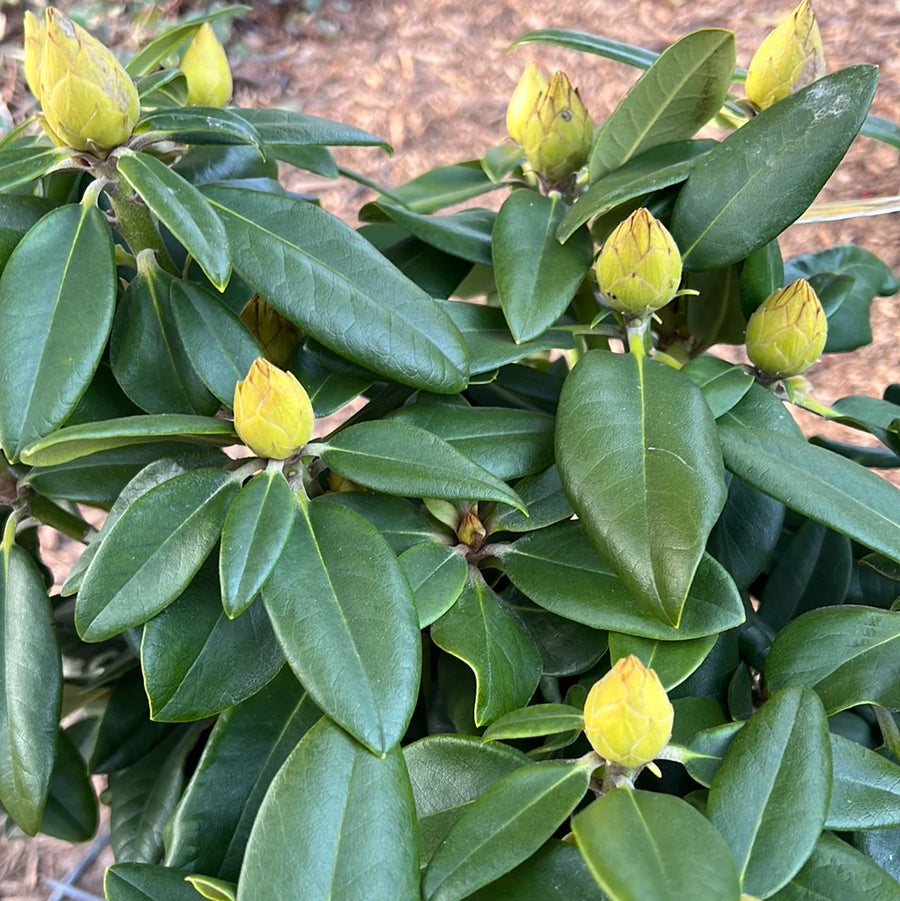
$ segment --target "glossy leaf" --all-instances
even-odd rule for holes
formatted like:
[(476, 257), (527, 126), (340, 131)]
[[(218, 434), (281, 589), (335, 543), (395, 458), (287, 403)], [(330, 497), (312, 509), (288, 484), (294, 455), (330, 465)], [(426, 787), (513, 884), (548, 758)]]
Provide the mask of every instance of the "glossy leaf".
[(273, 777), (306, 732), (322, 715), (288, 667), (284, 667), (279, 675), (249, 699), (226, 711), (218, 718), (194, 772), (171, 819), (165, 862), (173, 868), (211, 874), (233, 881), (238, 879), (247, 839), (261, 803)]
[(506, 480), (517, 478), (545, 469), (553, 461), (553, 419), (546, 415), (528, 410), (482, 406), (469, 407), (444, 404), (412, 404), (399, 409), (388, 417), (391, 421), (404, 423), (422, 428), (438, 436), (464, 455), (499, 479)]
[(47, 466), (71, 462), (101, 451), (138, 444), (181, 439), (202, 444), (227, 445), (235, 443), (236, 439), (232, 423), (216, 418), (174, 414), (127, 417), (63, 428), (23, 450), (22, 461), (33, 466)]
[(260, 137), (256, 129), (236, 112), (230, 110), (206, 107), (186, 107), (160, 108), (147, 113), (142, 116), (135, 130), (137, 134), (151, 133), (166, 139), (186, 144), (207, 145), (236, 145), (246, 144), (255, 147), (262, 157), (263, 149)]
[(147, 621), (178, 597), (194, 576), (218, 539), (227, 510), (239, 486), (232, 474), (212, 469), (202, 469), (186, 473), (165, 482), (143, 495), (126, 510), (110, 530), (86, 572), (76, 604), (76, 622), (80, 635), (87, 641), (99, 641)]
[(16, 824), (26, 833), (34, 835), (40, 827), (50, 787), (56, 753), (62, 686), (62, 664), (53, 625), (52, 611), (42, 576), (29, 553), (14, 543), (10, 520), (3, 545), (0, 578), (0, 737), (0, 803)]
[(548, 610), (596, 629), (606, 629), (655, 639), (676, 640), (690, 639), (721, 632), (740, 624), (744, 619), (743, 605), (734, 584), (722, 567), (709, 556), (703, 557), (690, 589), (679, 629), (665, 623), (636, 603), (634, 598), (598, 554), (579, 523), (565, 523), (525, 536), (503, 553), (504, 567), (511, 581), (528, 597)]
[(569, 29), (541, 29), (528, 32), (512, 43), (510, 48), (535, 43), (547, 43), (587, 53), (598, 55), (642, 69), (649, 68), (659, 54), (633, 45), (603, 37)]
[(415, 599), (420, 628), (424, 628), (438, 619), (456, 602), (464, 587), (468, 569), (465, 558), (453, 548), (438, 543), (428, 543), (414, 546), (401, 553), (399, 560), (408, 580)]
[(348, 427), (331, 438), (321, 450), (322, 460), (335, 472), (356, 483), (384, 493), (404, 496), (441, 498), (451, 500), (498, 500), (523, 509), (516, 494), (499, 479), (458, 451), (451, 444), (429, 431), (407, 423), (382, 420), (362, 423)]
[(263, 143), (268, 146), (272, 145), (296, 147), (335, 146), (377, 146), (391, 153), (390, 145), (382, 139), (352, 126), (292, 110), (265, 108), (235, 110), (255, 128)]
[(877, 75), (874, 67), (861, 65), (845, 68), (826, 76), (763, 111), (723, 141), (694, 170), (677, 198), (670, 230), (682, 251), (685, 266), (696, 270), (720, 268), (740, 260), (778, 235), (808, 207), (845, 153), (861, 127), (875, 91)]
[(567, 704), (548, 703), (528, 706), (504, 715), (493, 722), (482, 736), (485, 741), (496, 741), (523, 738), (537, 737), (575, 730), (583, 730), (584, 718), (580, 710)]
[(193, 874), (184, 878), (203, 896), (210, 901), (236, 901), (237, 893), (237, 884), (206, 876)]
[(517, 769), (502, 779), (469, 806), (456, 822), (431, 858), (422, 878), (423, 897), (429, 901), (457, 901), (468, 896), (526, 859), (544, 843), (584, 796), (590, 781), (591, 769), (589, 765), (555, 761), (535, 764)]
[(44, 216), (17, 245), (0, 276), (0, 313), (5, 324), (0, 342), (0, 377), (6, 387), (0, 395), (0, 441), (9, 460), (17, 460), (25, 447), (57, 429), (75, 407), (93, 377), (110, 332), (115, 300), (115, 275), (112, 236), (102, 213), (94, 205), (65, 205)]
[(541, 658), (532, 638), (516, 616), (508, 611), (477, 570), (470, 570), (466, 586), (456, 603), (431, 628), (431, 638), (439, 647), (467, 663), (476, 676), (475, 724), (480, 726), (491, 722), (505, 713), (525, 705), (531, 697), (541, 676)]
[(876, 703), (891, 710), (900, 710), (900, 681), (896, 677), (896, 664), (900, 639), (900, 619), (892, 612), (865, 607), (845, 606), (811, 611), (790, 623), (776, 638), (766, 662), (766, 679), (773, 691), (790, 684), (811, 687), (820, 697), (829, 715), (859, 704)]
[(738, 365), (730, 365), (715, 357), (703, 355), (688, 362), (681, 370), (701, 389), (714, 417), (718, 418), (734, 407), (754, 384), (753, 377), (747, 374), (743, 367)]
[(875, 898), (894, 901), (900, 897), (897, 881), (869, 858), (830, 833), (824, 832), (820, 838), (807, 862), (790, 882), (772, 897), (772, 901), (870, 901)]
[(538, 337), (558, 320), (569, 306), (581, 282), (590, 269), (593, 257), (593, 243), (587, 230), (577, 231), (563, 245), (557, 240), (556, 232), (568, 207), (557, 197), (549, 198), (530, 190), (519, 190), (511, 193), (504, 202), (497, 216), (492, 235), (492, 258), (496, 283), (501, 305), (511, 332), (517, 343)]
[(335, 412), (357, 397), (371, 385), (371, 379), (333, 371), (323, 365), (310, 353), (296, 353), (291, 361), (290, 368), (306, 390), (317, 418), (328, 416)]
[(838, 734), (831, 734), (834, 779), (829, 809), (825, 825), (828, 829), (849, 831), (900, 827), (900, 767), (888, 758)]
[(0, 191), (7, 192), (33, 181), (40, 177), (50, 168), (68, 157), (70, 152), (62, 148), (29, 147), (0, 150)]
[(664, 641), (625, 634), (612, 631), (609, 636), (609, 649), (612, 662), (632, 654), (638, 657), (645, 665), (655, 670), (664, 687), (667, 691), (684, 681), (687, 677), (699, 667), (711, 650), (718, 636), (714, 634), (689, 640), (675, 641)]
[(617, 169), (633, 157), (662, 144), (689, 139), (718, 112), (725, 100), (735, 62), (734, 34), (720, 29), (703, 29), (689, 34), (669, 46), (631, 88), (626, 96), (606, 119), (595, 137), (588, 162), (590, 183)]
[(14, 194), (0, 195), (0, 258), (0, 274), (1, 274), (12, 252), (24, 236), (42, 217), (55, 208), (56, 204), (46, 198)]
[[(214, 188), (206, 192), (224, 223), (232, 248), (233, 265), (242, 278), (282, 314), (337, 353), (400, 382), (438, 392), (453, 393), (465, 386), (468, 372), (468, 355), (457, 329), (428, 296), (389, 265), (368, 242), (338, 220), (312, 204), (290, 198), (237, 189)], [(334, 252), (335, 245), (342, 248), (340, 255)]]
[(126, 862), (119, 862), (108, 868), (104, 875), (104, 893), (107, 901), (197, 901), (198, 895), (195, 889), (186, 881), (181, 873), (154, 864)]
[(738, 864), (743, 892), (765, 898), (784, 886), (794, 876), (809, 856), (824, 826), (831, 790), (831, 748), (826, 717), (819, 699), (810, 691), (790, 689), (773, 695), (745, 724), (730, 744), (710, 786), (708, 812), (711, 820), (727, 842)]
[(573, 511), (563, 488), (557, 467), (553, 464), (542, 473), (525, 478), (516, 484), (516, 490), (528, 510), (527, 516), (520, 511), (505, 505), (499, 506), (491, 522), (496, 531), (526, 532), (537, 530), (572, 517)]
[(678, 141), (651, 149), (630, 160), (618, 169), (594, 181), (585, 193), (580, 196), (564, 216), (557, 229), (557, 236), (560, 241), (566, 241), (583, 224), (595, 217), (599, 217), (611, 212), (619, 205), (651, 193), (680, 183), (686, 180), (704, 154), (716, 146), (716, 142), (709, 140)]
[(740, 892), (737, 872), (728, 846), (706, 818), (682, 799), (671, 795), (617, 788), (605, 794), (573, 818), (572, 827), (580, 849), (598, 883), (612, 901), (682, 901), (687, 898), (697, 901), (738, 901)]
[(141, 661), (152, 720), (161, 721), (192, 721), (215, 715), (252, 695), (275, 676), (285, 660), (261, 602), (254, 603), (239, 620), (230, 620), (222, 609), (214, 563), (210, 561), (177, 600), (145, 625), (141, 645)]
[(230, 508), (223, 525), (219, 561), (219, 573), (222, 591), (222, 605), (226, 614), (232, 618), (237, 617), (252, 604), (275, 565), (287, 541), (294, 521), (295, 507), (292, 493), (281, 471), (268, 470), (255, 476), (241, 489)]
[(231, 270), (229, 245), (223, 225), (209, 203), (199, 190), (154, 156), (125, 149), (117, 157), (117, 171), (145, 203), (154, 216), (162, 223), (197, 262), (212, 284), (222, 291), (228, 281)]
[(466, 162), (434, 168), (404, 184), (391, 189), (390, 196), (395, 202), (399, 200), (407, 207), (416, 213), (429, 214), (450, 206), (454, 206), (501, 187), (498, 179), (492, 179), (484, 169), (480, 160), (472, 160)]
[(780, 402), (760, 386), (755, 386), (740, 403), (718, 421), (719, 439), (727, 468), (753, 487), (779, 500), (787, 506), (893, 559), (900, 559), (900, 523), (896, 514), (900, 493), (892, 484), (833, 452), (808, 444)]
[(395, 747), (380, 758), (368, 752), (327, 719), (322, 719), (300, 742), (273, 779), (251, 831), (238, 886), (238, 901), (295, 897), (301, 886), (306, 901), (340, 898), (351, 901), (383, 897), (414, 898), (419, 894), (418, 855), (413, 796), (402, 753)]
[(299, 512), (285, 548), (263, 589), (262, 598), (290, 666), (321, 708), (375, 753), (384, 755), (404, 734), (417, 699), (421, 662), (421, 642), (414, 598), (399, 563), (384, 538), (362, 517), (334, 504), (317, 504)]
[(644, 609), (663, 622), (678, 627), (708, 535), (726, 501), (723, 470), (712, 414), (694, 383), (672, 369), (653, 360), (638, 364), (633, 356), (594, 351), (583, 356), (567, 379), (560, 399), (556, 438), (557, 464), (569, 498), (593, 543)]
[(172, 286), (169, 300), (178, 336), (194, 370), (208, 390), (222, 403), (229, 407), (233, 405), (235, 382), (245, 379), (254, 360), (261, 355), (258, 345), (240, 319), (214, 296), (198, 286), (186, 281), (175, 281)]

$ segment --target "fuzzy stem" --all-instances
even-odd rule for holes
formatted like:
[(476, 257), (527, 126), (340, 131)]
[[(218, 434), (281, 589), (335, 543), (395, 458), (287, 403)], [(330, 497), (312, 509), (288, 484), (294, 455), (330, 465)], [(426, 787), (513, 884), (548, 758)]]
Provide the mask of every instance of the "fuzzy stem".
[(142, 250), (153, 250), (160, 266), (177, 277), (180, 273), (171, 258), (149, 210), (143, 202), (133, 196), (120, 180), (110, 180), (104, 188), (116, 217), (116, 228), (136, 258)]

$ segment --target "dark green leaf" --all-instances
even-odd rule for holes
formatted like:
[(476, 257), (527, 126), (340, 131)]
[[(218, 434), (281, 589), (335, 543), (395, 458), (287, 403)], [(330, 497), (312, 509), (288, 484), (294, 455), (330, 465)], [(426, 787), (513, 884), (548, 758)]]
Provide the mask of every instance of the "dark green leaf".
[(900, 522), (897, 517), (899, 490), (885, 480), (838, 455), (807, 443), (779, 401), (761, 386), (755, 386), (740, 403), (718, 421), (719, 437), (726, 466), (751, 486), (779, 500), (787, 506), (891, 558), (900, 560)]
[(726, 500), (723, 471), (713, 417), (699, 389), (680, 373), (656, 361), (637, 362), (633, 356), (593, 350), (582, 357), (567, 379), (560, 400), (556, 438), (557, 464), (569, 498), (597, 548), (643, 608), (664, 623), (678, 626), (709, 534)]
[(390, 145), (382, 139), (355, 127), (330, 120), (290, 110), (266, 108), (233, 110), (254, 127), (267, 148), (271, 145), (296, 147), (335, 146), (376, 146), (392, 153)]
[(170, 307), (181, 343), (193, 368), (207, 389), (228, 408), (233, 406), (235, 382), (246, 378), (253, 362), (261, 354), (256, 341), (241, 320), (216, 297), (199, 286), (186, 281), (174, 281), (169, 296)]
[(675, 629), (641, 607), (596, 551), (579, 523), (565, 523), (524, 536), (504, 553), (503, 560), (507, 575), (519, 590), (541, 606), (559, 615), (598, 629), (606, 629), (655, 639), (672, 640), (693, 639), (720, 632), (740, 624), (744, 619), (743, 605), (734, 583), (718, 563), (709, 556), (703, 557), (690, 589), (679, 628)]
[(42, 217), (55, 208), (56, 204), (46, 198), (14, 194), (0, 195), (0, 247), (0, 272), (1, 274), (12, 252), (23, 237)]
[(553, 461), (553, 440), (554, 420), (549, 416), (531, 411), (507, 408), (475, 407), (421, 403), (406, 406), (389, 415), (390, 420), (416, 426), (438, 436), (464, 455), (499, 479), (507, 480), (524, 476), (545, 469)]
[(581, 710), (566, 704), (548, 703), (528, 706), (504, 715), (493, 722), (484, 733), (482, 737), (484, 741), (494, 741), (545, 736), (575, 730), (581, 730), (584, 726), (584, 718)]
[(590, 781), (592, 765), (556, 761), (539, 763), (517, 769), (502, 779), (469, 806), (456, 822), (431, 858), (422, 878), (423, 897), (429, 901), (458, 901), (502, 875), (527, 858), (544, 843), (584, 796)]
[(432, 625), (431, 636), (436, 645), (467, 663), (476, 676), (477, 684), (475, 708), (475, 723), (480, 726), (491, 722), (505, 713), (525, 705), (531, 697), (541, 676), (541, 658), (533, 639), (517, 617), (508, 611), (477, 570), (471, 568), (466, 585), (456, 604)]
[(881, 399), (860, 395), (842, 397), (832, 405), (832, 409), (838, 411), (839, 415), (833, 418), (839, 422), (868, 432), (876, 437), (896, 454), (900, 456), (900, 405)]
[(820, 697), (829, 715), (862, 703), (876, 703), (891, 710), (900, 710), (900, 681), (896, 677), (896, 663), (900, 646), (900, 619), (892, 612), (865, 607), (846, 606), (814, 610), (793, 621), (777, 636), (766, 662), (766, 679), (772, 691), (787, 685), (798, 685), (812, 688)]
[(118, 863), (108, 868), (104, 876), (104, 893), (107, 901), (197, 901), (198, 897), (196, 890), (185, 879), (181, 873), (152, 864), (138, 863)]
[(294, 521), (295, 507), (292, 493), (281, 471), (268, 470), (252, 478), (241, 490), (230, 507), (223, 526), (219, 561), (222, 601), (225, 613), (232, 618), (239, 616), (253, 602), (275, 565), (287, 541)]
[(218, 581), (215, 576), (215, 563), (211, 559), (177, 600), (145, 625), (141, 645), (141, 660), (152, 719), (159, 721), (192, 721), (215, 715), (252, 695), (273, 678), (285, 661), (261, 601), (251, 605), (244, 616), (236, 620), (230, 620), (222, 609)]
[(263, 147), (259, 134), (251, 124), (235, 112), (229, 110), (206, 107), (160, 108), (145, 114), (141, 117), (135, 130), (136, 135), (151, 133), (160, 138), (186, 144), (209, 145), (253, 145), (263, 156)]
[(466, 558), (451, 546), (435, 543), (426, 543), (413, 546), (400, 555), (399, 560), (408, 580), (414, 596), (418, 613), (420, 628), (424, 628), (438, 619), (456, 602), (464, 587), (467, 574)]
[(229, 146), (196, 146), (188, 149), (172, 168), (193, 184), (198, 185), (239, 181), (245, 184), (255, 182), (259, 184), (268, 182), (277, 187), (278, 168), (275, 160), (262, 160), (256, 150), (246, 145), (233, 145)]
[(126, 510), (110, 530), (86, 572), (76, 604), (76, 622), (80, 635), (87, 641), (103, 640), (152, 618), (181, 594), (203, 563), (219, 536), (228, 508), (239, 487), (232, 474), (213, 469), (199, 469), (170, 479), (143, 495)]
[(47, 801), (40, 827), (40, 832), (68, 842), (84, 842), (92, 838), (96, 831), (98, 822), (98, 800), (87, 771), (86, 762), (66, 730), (60, 730)]
[(754, 383), (753, 377), (745, 372), (744, 367), (737, 365), (731, 365), (713, 356), (704, 355), (693, 359), (681, 369), (701, 389), (714, 417), (718, 418), (738, 403)]
[(793, 280), (785, 278), (785, 270), (778, 239), (774, 239), (747, 256), (740, 265), (739, 292), (741, 310), (745, 319), (749, 319), (752, 314), (766, 299), (772, 292)]
[(184, 877), (203, 897), (212, 901), (236, 901), (237, 893), (237, 884), (211, 877), (195, 874)]
[(529, 32), (515, 40), (510, 48), (535, 43), (547, 43), (587, 53), (598, 55), (639, 68), (647, 69), (659, 55), (655, 52), (622, 42), (574, 30), (560, 29), (542, 29)]
[[(681, 761), (693, 779), (706, 787), (710, 786), (723, 757), (735, 736), (743, 726), (743, 722), (730, 722), (700, 730), (694, 734), (686, 744), (677, 748), (677, 759)], [(678, 745), (674, 738), (669, 747)]]
[(216, 418), (176, 414), (152, 415), (126, 417), (64, 428), (32, 444), (23, 451), (22, 461), (33, 466), (47, 466), (65, 463), (105, 450), (158, 441), (182, 440), (206, 444), (223, 445), (235, 444), (236, 438), (231, 422)]
[(321, 449), (321, 457), (328, 466), (342, 476), (361, 485), (389, 494), (424, 498), (429, 497), (451, 500), (492, 500), (501, 501), (522, 509), (518, 496), (499, 479), (461, 453), (446, 441), (425, 429), (402, 422), (372, 421), (351, 426), (335, 435)]
[(510, 194), (498, 213), (492, 235), (492, 257), (500, 302), (511, 332), (517, 342), (524, 342), (538, 337), (558, 320), (569, 306), (579, 285), (589, 270), (593, 259), (593, 243), (586, 228), (576, 232), (563, 245), (556, 239), (556, 231), (568, 207), (557, 197), (546, 197), (530, 190), (518, 190)]
[(404, 184), (392, 189), (390, 196), (395, 202), (399, 200), (412, 211), (422, 214), (429, 214), (441, 209), (461, 203), (504, 186), (487, 175), (479, 159), (447, 166), (436, 167)]
[(536, 530), (570, 518), (574, 514), (562, 485), (557, 467), (553, 465), (540, 474), (530, 476), (516, 484), (516, 491), (527, 508), (528, 515), (505, 505), (499, 506), (497, 512), (491, 521), (492, 529), (498, 531), (526, 532)]
[(179, 335), (172, 309), (171, 295), (179, 281), (150, 261), (142, 264), (138, 274), (127, 287), (117, 309), (110, 344), (110, 363), (117, 382), (132, 401), (149, 413), (174, 413), (212, 415), (219, 407), (218, 401), (207, 389), (194, 369)]
[(205, 197), (195, 187), (164, 163), (150, 154), (133, 152), (124, 147), (117, 158), (117, 171), (142, 199), (153, 214), (172, 234), (196, 261), (212, 284), (221, 291), (227, 283), (231, 272), (230, 250), (223, 225)]
[(740, 892), (737, 872), (728, 846), (706, 818), (682, 799), (671, 795), (616, 788), (599, 798), (572, 820), (572, 827), (580, 849), (599, 885), (613, 901), (738, 901)]
[(728, 843), (737, 861), (744, 893), (767, 898), (793, 878), (812, 851), (824, 825), (831, 792), (831, 748), (826, 717), (819, 699), (809, 690), (789, 689), (776, 694), (745, 723), (730, 745), (711, 783), (708, 808), (710, 819)]
[(415, 898), (419, 895), (418, 853), (413, 794), (400, 748), (386, 749), (384, 760), (370, 753), (325, 718), (308, 732), (277, 773), (259, 811), (250, 836), (238, 887), (238, 901), (296, 897), (301, 886), (304, 901), (339, 899), (343, 901), (370, 901), (374, 898)]
[(40, 827), (49, 792), (56, 754), (62, 690), (62, 665), (52, 622), (53, 618), (42, 575), (27, 551), (14, 543), (14, 519), (9, 517), (3, 542), (0, 578), (0, 740), (0, 805), (26, 834), (34, 835)]
[(888, 119), (870, 114), (866, 118), (860, 133), (865, 136), (870, 137), (888, 144), (896, 148), (900, 149), (900, 126), (896, 123)]
[(8, 192), (15, 188), (29, 183), (40, 177), (53, 166), (70, 156), (71, 151), (65, 149), (36, 146), (32, 147), (0, 150), (0, 191)]
[(290, 368), (306, 390), (317, 418), (328, 416), (335, 412), (357, 397), (369, 387), (371, 383), (369, 379), (332, 371), (317, 360), (310, 352), (299, 352), (293, 358)]
[(591, 183), (617, 169), (633, 157), (663, 144), (689, 139), (718, 112), (725, 100), (735, 61), (734, 34), (720, 29), (704, 29), (685, 36), (668, 47), (632, 87), (600, 127), (595, 137), (588, 163)]
[(684, 681), (687, 677), (699, 667), (711, 650), (717, 638), (715, 634), (693, 639), (677, 641), (669, 641), (646, 638), (612, 631), (609, 635), (609, 649), (612, 662), (630, 655), (635, 655), (647, 666), (653, 668), (667, 691)]
[(682, 251), (685, 265), (694, 269), (720, 268), (740, 260), (775, 237), (806, 210), (845, 153), (861, 127), (875, 90), (877, 72), (873, 66), (851, 66), (828, 75), (768, 108), (728, 137), (695, 168), (676, 201), (670, 230)]
[(826, 831), (819, 840), (806, 864), (784, 888), (772, 897), (772, 901), (873, 901), (899, 901), (900, 893), (897, 881), (866, 856)]
[(273, 777), (306, 732), (322, 715), (287, 666), (279, 675), (248, 700), (224, 712), (217, 720), (198, 764), (171, 819), (165, 862), (173, 868), (211, 874), (233, 881), (238, 879), (247, 839), (263, 798)]
[(900, 827), (900, 767), (889, 759), (841, 735), (831, 734), (833, 769), (833, 788), (825, 826), (830, 829), (848, 831)]
[(468, 361), (464, 342), (450, 319), (443, 314), (432, 299), (390, 265), (367, 241), (334, 217), (308, 202), (234, 188), (211, 188), (207, 193), (222, 218), (232, 246), (233, 264), (238, 273), (278, 311), (335, 352), (398, 381), (437, 392), (454, 393), (466, 385)]
[(316, 504), (299, 513), (285, 547), (263, 591), (263, 600), (289, 664), (319, 706), (374, 752), (383, 755), (400, 740), (409, 722), (418, 693), (421, 659), (421, 642), (415, 603), (403, 570), (384, 538), (360, 516), (333, 504)]
[(93, 205), (66, 205), (46, 215), (18, 243), (0, 277), (0, 311), (5, 325), (0, 340), (0, 377), (6, 389), (0, 395), (0, 442), (8, 459), (17, 460), (26, 446), (56, 430), (73, 410), (92, 379), (111, 329), (115, 298), (115, 272), (112, 237), (103, 214)]

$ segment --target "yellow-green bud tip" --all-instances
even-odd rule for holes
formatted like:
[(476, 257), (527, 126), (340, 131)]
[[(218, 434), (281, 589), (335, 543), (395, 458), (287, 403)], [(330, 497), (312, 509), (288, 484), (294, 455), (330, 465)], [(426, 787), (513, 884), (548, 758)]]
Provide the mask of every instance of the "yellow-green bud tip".
[(314, 413), (306, 391), (293, 374), (282, 370), (260, 357), (254, 361), (246, 378), (236, 383), (234, 395), (234, 426), (241, 440), (258, 456), (273, 459), (286, 459), (298, 451), (311, 438), (314, 422)]
[(509, 135), (517, 144), (522, 144), (524, 140), (525, 124), (541, 92), (545, 90), (547, 86), (546, 80), (536, 63), (532, 60), (524, 71), (510, 99), (506, 114), (506, 122)]
[(553, 75), (547, 88), (541, 91), (525, 121), (521, 134), (521, 141), (528, 163), (547, 183), (561, 183), (567, 180), (586, 162), (593, 138), (593, 123), (577, 91), (571, 84), (566, 74), (559, 71)]
[(204, 106), (223, 108), (231, 98), (233, 87), (231, 70), (223, 47), (217, 38), (213, 29), (209, 23), (204, 23), (197, 31), (187, 48), (181, 60), (180, 68), (187, 82), (187, 105), (192, 106)]
[(647, 667), (634, 654), (617, 661), (606, 675), (592, 686), (584, 707), (585, 734), (593, 749), (607, 761), (629, 767), (643, 766), (653, 760), (667, 744), (671, 736), (674, 717), (673, 707), (655, 671)]
[(762, 110), (820, 78), (826, 73), (824, 52), (818, 26), (809, 0), (802, 0), (799, 4), (762, 42), (754, 55), (749, 67), (745, 87), (747, 97), (758, 109)]
[(747, 325), (746, 334), (747, 353), (754, 365), (771, 377), (780, 378), (800, 375), (817, 361), (825, 346), (827, 335), (827, 322), (824, 310), (815, 292), (806, 280), (799, 279), (791, 284), (772, 293), (752, 315)]
[(678, 290), (682, 273), (681, 254), (671, 234), (648, 210), (642, 207), (636, 210), (614, 230), (606, 240), (595, 264), (595, 269), (601, 293), (612, 308), (629, 316), (642, 316), (659, 309), (669, 303)]
[(139, 114), (139, 98), (135, 84), (110, 50), (75, 23), (53, 8), (47, 8), (45, 15), (44, 39), (40, 44), (40, 61), (36, 75), (34, 61), (39, 39), (33, 23), (30, 27), (32, 32), (31, 55), (26, 61), (26, 73), (39, 82), (37, 94), (42, 106), (42, 127), (56, 144), (94, 153), (102, 153), (122, 144), (130, 137)]

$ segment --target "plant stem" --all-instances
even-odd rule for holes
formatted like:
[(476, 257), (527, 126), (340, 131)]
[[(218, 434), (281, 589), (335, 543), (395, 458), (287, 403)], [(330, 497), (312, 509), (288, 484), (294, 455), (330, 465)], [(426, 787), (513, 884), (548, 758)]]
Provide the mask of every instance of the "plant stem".
[(32, 516), (44, 524), (49, 526), (84, 545), (96, 530), (88, 523), (79, 517), (71, 513), (42, 495), (34, 494), (29, 499), (28, 505)]
[(160, 266), (176, 276), (180, 275), (179, 271), (172, 260), (152, 217), (150, 211), (143, 202), (133, 196), (119, 179), (109, 179), (104, 188), (116, 217), (116, 227), (135, 258), (142, 250), (153, 250)]
[(889, 749), (895, 757), (900, 758), (900, 730), (891, 712), (879, 705), (873, 704), (872, 706), (879, 728), (881, 732), (884, 746)]

